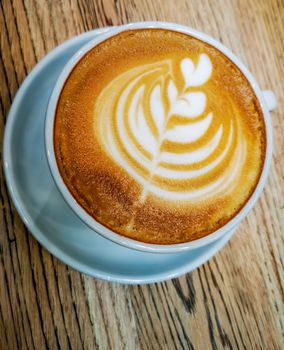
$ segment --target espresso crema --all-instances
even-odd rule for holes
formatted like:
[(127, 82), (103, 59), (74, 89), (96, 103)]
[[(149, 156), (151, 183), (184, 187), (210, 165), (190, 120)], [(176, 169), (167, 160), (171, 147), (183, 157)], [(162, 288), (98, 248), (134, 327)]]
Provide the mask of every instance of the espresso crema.
[(156, 29), (142, 29), (123, 32), (102, 42), (85, 55), (74, 68), (67, 80), (60, 96), (55, 117), (54, 142), (57, 163), (62, 177), (69, 190), (80, 205), (99, 222), (119, 234), (144, 242), (160, 244), (171, 244), (191, 241), (209, 234), (221, 227), (234, 217), (246, 203), (257, 185), (264, 163), (266, 143), (264, 120), (259, 103), (251, 86), (239, 69), (217, 49), (188, 35), (168, 30)]

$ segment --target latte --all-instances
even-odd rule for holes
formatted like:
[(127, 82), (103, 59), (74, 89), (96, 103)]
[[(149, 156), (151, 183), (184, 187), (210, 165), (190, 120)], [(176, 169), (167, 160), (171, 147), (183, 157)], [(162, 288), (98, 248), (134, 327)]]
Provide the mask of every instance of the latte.
[(256, 187), (264, 164), (266, 141), (264, 120), (259, 103), (250, 84), (238, 68), (222, 53), (210, 45), (185, 34), (163, 29), (141, 29), (125, 31), (97, 45), (78, 62), (65, 83), (58, 102), (55, 119), (54, 144), (57, 163), (64, 182), (78, 203), (99, 222), (119, 234), (140, 241), (159, 244), (172, 244), (190, 241), (208, 235), (224, 225), (236, 215), (246, 203)]

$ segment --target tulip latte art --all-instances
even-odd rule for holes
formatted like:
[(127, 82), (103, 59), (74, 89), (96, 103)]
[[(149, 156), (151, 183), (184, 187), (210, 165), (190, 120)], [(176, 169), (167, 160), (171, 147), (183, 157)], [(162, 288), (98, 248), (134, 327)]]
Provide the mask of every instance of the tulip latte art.
[(145, 29), (123, 32), (98, 45), (82, 58), (71, 73), (63, 89), (58, 103), (55, 122), (54, 142), (57, 161), (64, 182), (79, 204), (98, 221), (119, 234), (141, 241), (160, 244), (169, 244), (190, 241), (210, 234), (225, 224), (240, 211), (255, 189), (263, 167), (266, 143), (263, 116), (255, 94), (246, 79), (236, 66), (218, 50), (207, 44), (187, 35), (167, 30)]

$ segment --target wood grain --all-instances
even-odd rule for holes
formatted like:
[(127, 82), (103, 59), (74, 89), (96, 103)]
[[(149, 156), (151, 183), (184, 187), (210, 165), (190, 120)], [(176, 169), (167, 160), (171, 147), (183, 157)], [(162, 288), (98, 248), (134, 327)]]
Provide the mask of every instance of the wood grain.
[(207, 263), (192, 273), (167, 282), (142, 286), (123, 286), (102, 281), (82, 275), (60, 262), (40, 246), (28, 232), (18, 215), (8, 195), (2, 170), (0, 193), (0, 349), (233, 349), (284, 349), (284, 343), (284, 256), (284, 136), (284, 0), (213, 0), (190, 1), (184, 0), (96, 0), (90, 1), (4, 0), (0, 2), (0, 137), (2, 142), (7, 114), (16, 92), (22, 81), (40, 59), (54, 47), (77, 34), (94, 28), (144, 20), (164, 20), (182, 23), (208, 33), (221, 41), (239, 56), (256, 78), (263, 89), (271, 88), (278, 96), (279, 108), (271, 114), (274, 133), (274, 150), (270, 176), (260, 200), (225, 249)]

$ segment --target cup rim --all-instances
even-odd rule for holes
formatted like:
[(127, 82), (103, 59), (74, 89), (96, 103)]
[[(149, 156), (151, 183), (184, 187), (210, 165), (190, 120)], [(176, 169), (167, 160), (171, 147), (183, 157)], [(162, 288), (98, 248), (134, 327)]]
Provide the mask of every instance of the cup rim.
[[(121, 245), (137, 250), (156, 253), (172, 253), (199, 248), (211, 243), (220, 238), (228, 232), (236, 227), (247, 215), (252, 208), (259, 197), (264, 187), (269, 171), (272, 155), (272, 127), (269, 112), (261, 90), (252, 75), (239, 59), (226, 47), (217, 40), (202, 32), (176, 23), (153, 21), (137, 22), (115, 27), (93, 39), (76, 52), (66, 64), (59, 76), (53, 89), (47, 107), (45, 123), (45, 148), (50, 170), (55, 183), (66, 202), (77, 216), (95, 232)], [(153, 244), (135, 240), (121, 235), (111, 230), (97, 221), (81, 207), (69, 191), (62, 178), (59, 171), (54, 151), (53, 136), (55, 114), (59, 97), (67, 79), (75, 66), (85, 54), (98, 44), (119, 33), (133, 29), (149, 29), (147, 28), (165, 29), (183, 33), (196, 38), (215, 47), (231, 60), (242, 72), (250, 84), (260, 104), (264, 118), (266, 133), (266, 148), (264, 165), (257, 185), (254, 191), (244, 206), (233, 218), (220, 228), (206, 236), (192, 241), (174, 244)]]

